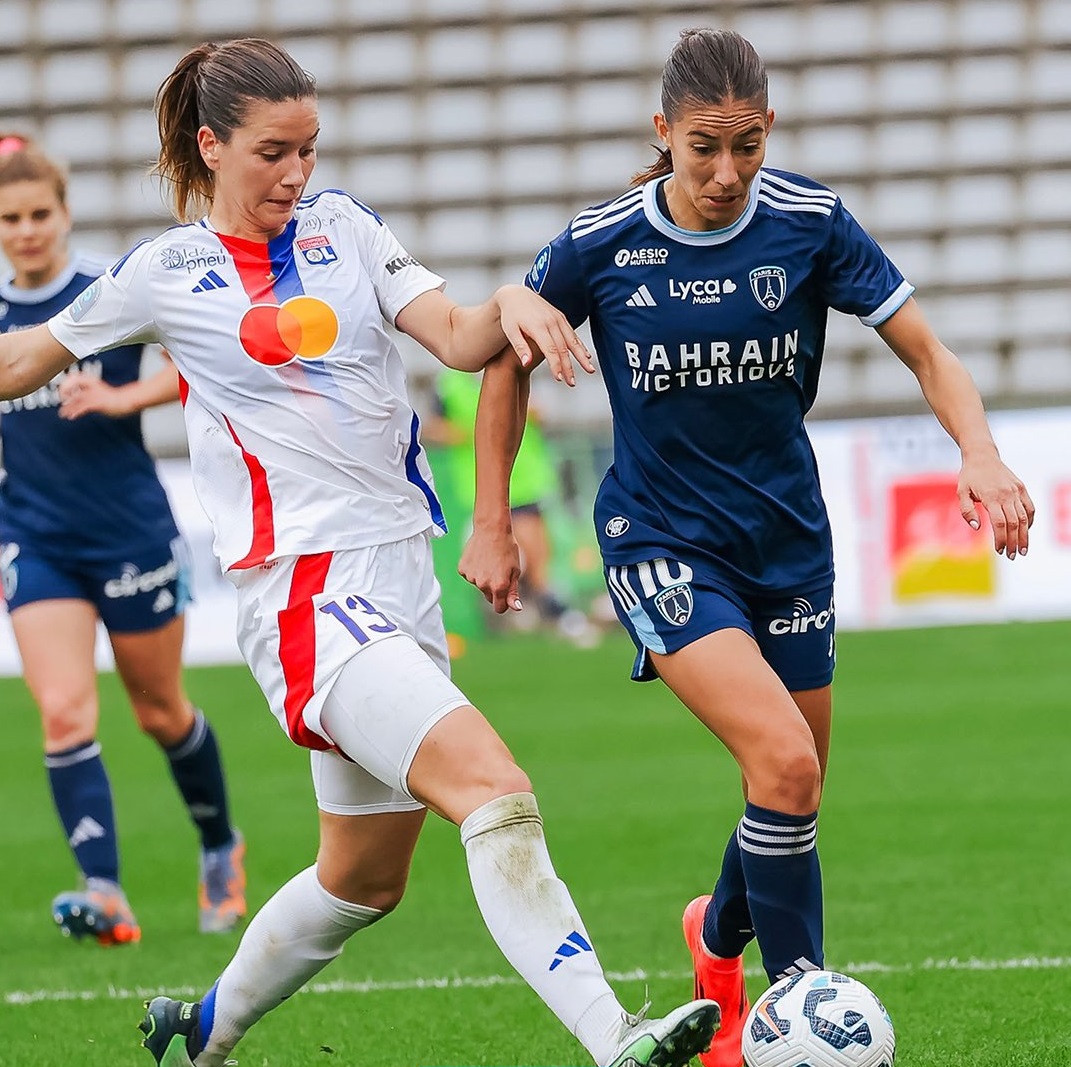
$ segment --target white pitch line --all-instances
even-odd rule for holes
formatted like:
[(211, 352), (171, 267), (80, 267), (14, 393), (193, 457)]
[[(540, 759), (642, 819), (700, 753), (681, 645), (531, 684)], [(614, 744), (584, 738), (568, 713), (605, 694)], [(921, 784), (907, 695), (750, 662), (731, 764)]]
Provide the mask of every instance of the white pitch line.
[[(845, 973), (854, 975), (915, 973), (937, 971), (1063, 970), (1071, 968), (1071, 957), (1031, 957), (988, 959), (970, 958), (928, 959), (914, 963), (890, 964), (874, 961), (849, 962), (837, 967)], [(300, 990), (304, 995), (360, 994), (448, 989), (465, 989), (523, 985), (523, 980), (513, 974), (424, 978), (391, 981), (381, 980), (314, 982)], [(140, 1001), (159, 994), (159, 988), (124, 988), (110, 985), (104, 988), (76, 990), (43, 989), (9, 991), (3, 995), (4, 1003), (15, 1006), (44, 1002), (126, 1000)], [(625, 972), (607, 972), (607, 979), (620, 982), (664, 980), (684, 981), (693, 978), (690, 971), (651, 971), (637, 969)], [(202, 996), (204, 987), (169, 987), (168, 995), (190, 999)], [(758, 968), (748, 968), (748, 974), (755, 977), (762, 973)]]

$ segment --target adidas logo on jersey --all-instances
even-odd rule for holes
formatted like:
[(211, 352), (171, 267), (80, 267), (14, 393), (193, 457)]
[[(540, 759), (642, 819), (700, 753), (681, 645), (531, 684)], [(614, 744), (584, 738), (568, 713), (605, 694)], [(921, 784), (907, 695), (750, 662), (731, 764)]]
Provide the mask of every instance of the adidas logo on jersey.
[(652, 295), (646, 285), (641, 285), (626, 301), (626, 305), (632, 307), (652, 307), (657, 306), (657, 302)]
[(213, 270), (208, 272), (197, 284), (191, 291), (193, 293), (200, 293), (228, 287), (228, 283)]

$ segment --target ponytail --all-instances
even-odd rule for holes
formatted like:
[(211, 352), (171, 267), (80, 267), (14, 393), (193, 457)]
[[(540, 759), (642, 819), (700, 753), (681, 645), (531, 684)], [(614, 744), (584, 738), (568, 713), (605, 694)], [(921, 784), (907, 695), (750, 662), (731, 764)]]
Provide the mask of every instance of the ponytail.
[(660, 149), (657, 160), (644, 169), (634, 174), (630, 182), (631, 187), (643, 185), (650, 181), (673, 173), (673, 162), (669, 147)]
[(160, 153), (152, 171), (170, 183), (174, 213), (177, 219), (184, 222), (205, 211), (212, 201), (212, 174), (202, 158), (198, 142), (198, 132), (202, 123), (198, 106), (197, 80), (201, 65), (219, 48), (214, 43), (205, 43), (185, 54), (157, 91), (155, 104), (160, 142)]

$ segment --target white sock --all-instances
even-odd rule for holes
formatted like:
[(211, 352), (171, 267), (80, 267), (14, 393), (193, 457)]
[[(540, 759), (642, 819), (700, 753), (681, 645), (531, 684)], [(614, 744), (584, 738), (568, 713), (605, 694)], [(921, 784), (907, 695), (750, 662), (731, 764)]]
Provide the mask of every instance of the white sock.
[(589, 937), (565, 884), (557, 876), (548, 853), (536, 800), (531, 793), (515, 793), (491, 800), (467, 816), (460, 828), (474, 894), (486, 926), (507, 960), (600, 1065), (610, 1060), (620, 1038), (624, 1011), (605, 979)]
[(206, 1046), (194, 1060), (195, 1067), (221, 1067), (231, 1050), (254, 1023), (303, 986), (341, 952), (345, 941), (355, 932), (372, 924), (384, 914), (379, 910), (341, 900), (326, 891), (318, 881), (315, 867), (308, 867), (279, 889), (251, 920), (230, 963), (202, 1003), (202, 1019), (209, 1003), (212, 1011), (211, 1029)]

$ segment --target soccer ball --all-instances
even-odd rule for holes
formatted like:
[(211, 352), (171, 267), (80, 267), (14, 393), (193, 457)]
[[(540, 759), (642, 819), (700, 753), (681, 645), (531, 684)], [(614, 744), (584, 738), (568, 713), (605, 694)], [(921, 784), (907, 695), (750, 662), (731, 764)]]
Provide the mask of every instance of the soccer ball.
[(745, 1022), (742, 1049), (746, 1067), (893, 1067), (895, 1056), (895, 1035), (890, 1017), (874, 993), (860, 981), (832, 971), (807, 971), (781, 980), (770, 987), (754, 1004)]

